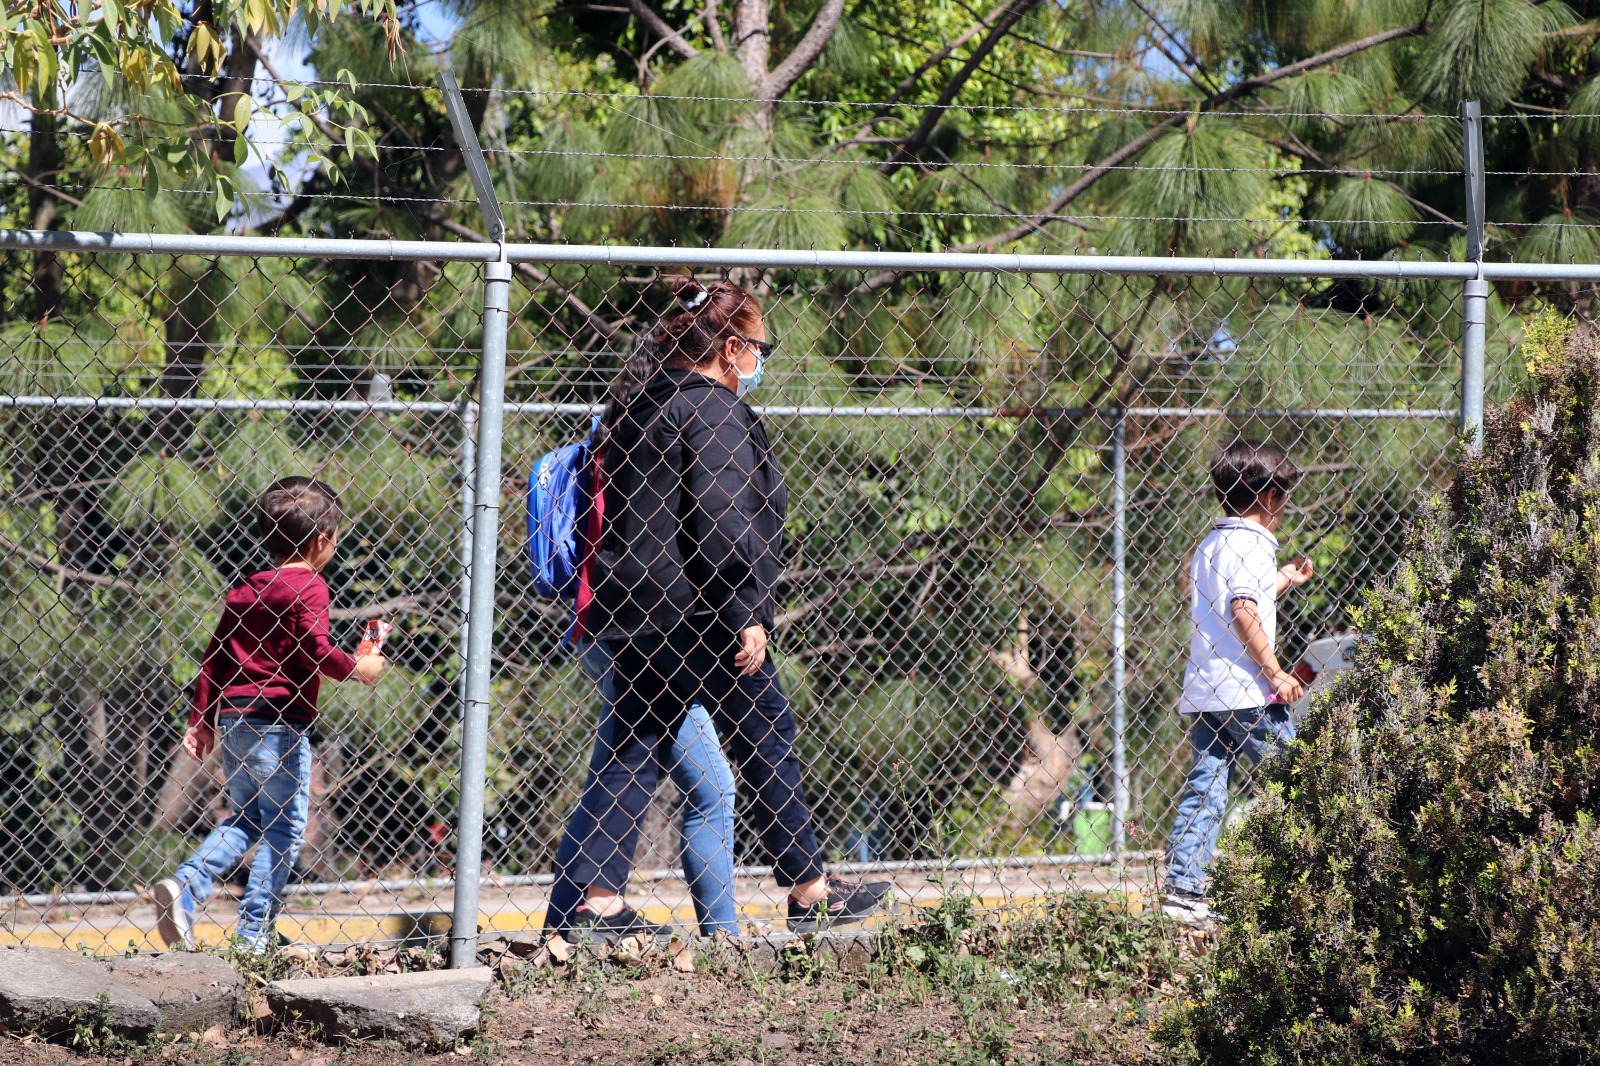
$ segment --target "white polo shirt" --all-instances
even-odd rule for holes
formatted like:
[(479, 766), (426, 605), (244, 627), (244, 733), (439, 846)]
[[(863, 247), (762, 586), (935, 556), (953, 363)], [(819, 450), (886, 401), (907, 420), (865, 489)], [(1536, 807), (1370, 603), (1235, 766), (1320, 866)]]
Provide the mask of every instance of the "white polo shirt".
[(1180, 708), (1181, 713), (1222, 712), (1266, 706), (1273, 691), (1260, 667), (1250, 658), (1232, 623), (1231, 601), (1244, 598), (1254, 602), (1268, 643), (1275, 643), (1276, 626), (1277, 540), (1262, 524), (1243, 518), (1221, 518), (1195, 551), (1190, 573), (1191, 641)]

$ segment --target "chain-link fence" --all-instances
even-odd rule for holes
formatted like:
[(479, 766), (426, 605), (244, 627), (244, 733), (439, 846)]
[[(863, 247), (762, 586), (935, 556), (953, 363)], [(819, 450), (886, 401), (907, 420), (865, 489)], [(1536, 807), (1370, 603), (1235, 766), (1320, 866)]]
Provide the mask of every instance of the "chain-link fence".
[[(196, 764), (178, 749), (190, 688), (228, 586), (266, 563), (247, 516), (251, 502), (277, 476), (311, 473), (341, 492), (347, 519), (329, 578), (334, 640), (352, 648), (367, 617), (393, 621), (390, 670), (377, 686), (329, 685), (318, 724), (307, 835), (278, 928), (291, 939), (330, 943), (443, 935), (454, 892), (462, 791), (483, 788), (482, 881), (471, 907), (493, 929), (536, 928), (545, 911), (555, 848), (581, 787), (595, 734), (596, 688), (563, 640), (571, 608), (534, 594), (522, 515), (528, 472), (541, 454), (585, 435), (633, 337), (674, 307), (658, 271), (696, 269), (755, 291), (776, 350), (755, 402), (790, 490), (772, 638), (777, 668), (798, 720), (798, 748), (820, 847), (834, 869), (894, 880), (912, 902), (962, 884), (991, 902), (1077, 885), (1148, 890), (1188, 760), (1177, 700), (1188, 642), (1186, 560), (1215, 515), (1206, 469), (1212, 450), (1241, 432), (1281, 444), (1307, 473), (1283, 523), (1284, 554), (1307, 550), (1318, 573), (1280, 607), (1279, 657), (1324, 666), (1353, 626), (1362, 588), (1391, 570), (1418, 500), (1448, 483), (1460, 401), (1461, 265), (1118, 261), (1065, 257), (824, 255), (512, 246), (498, 540), (490, 694), (484, 774), (460, 753), (471, 537), (474, 437), (497, 397), (477, 392), (485, 319), (481, 272), (494, 246), (12, 234), (0, 235), (8, 275), (54, 257), (64, 282), (59, 314), (39, 321), (20, 300), (2, 314), (0, 574), (5, 651), (0, 697), (0, 876), (6, 939), (113, 950), (158, 946), (147, 888), (185, 858), (227, 807), (215, 758)], [(1587, 269), (1498, 266), (1488, 316), (1489, 398), (1509, 380), (1508, 359), (1531, 315), (1588, 313)], [(637, 854), (634, 904), (692, 925), (677, 822), (708, 813), (681, 779), (658, 792)], [(734, 894), (745, 924), (782, 915), (750, 817), (754, 794), (735, 788)], [(232, 923), (236, 887), (209, 901), (196, 936), (220, 942)]]

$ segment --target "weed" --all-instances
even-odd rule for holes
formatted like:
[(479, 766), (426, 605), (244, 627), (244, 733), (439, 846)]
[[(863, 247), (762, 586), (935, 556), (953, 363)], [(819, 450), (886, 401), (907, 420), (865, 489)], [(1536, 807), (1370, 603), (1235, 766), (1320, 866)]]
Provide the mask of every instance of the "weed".
[(110, 1024), (111, 1002), (109, 992), (102, 991), (97, 995), (93, 1006), (76, 1008), (71, 1017), (70, 1030), (67, 1035), (69, 1046), (86, 1053), (107, 1056), (143, 1056), (150, 1046), (148, 1041), (132, 1038), (116, 1031)]
[(241, 941), (231, 940), (219, 949), (217, 954), (230, 964), (252, 990), (261, 988), (273, 981), (283, 979), (289, 975), (289, 962), (275, 947), (259, 951)]
[(811, 952), (806, 942), (796, 939), (785, 945), (782, 959), (784, 976), (790, 981), (806, 985), (814, 985), (824, 972), (822, 964)]
[(881, 970), (923, 992), (959, 990), (965, 1003), (978, 1007), (1038, 999), (1053, 1003), (1069, 995), (1107, 992), (1144, 993), (1173, 976), (1178, 958), (1169, 922), (1158, 914), (1136, 914), (1110, 901), (1082, 894), (1051, 896), (1040, 910), (1008, 919), (999, 913), (979, 911), (970, 895), (955, 892), (946, 894), (920, 925), (890, 931), (879, 938)]
[(696, 1049), (694, 1043), (680, 1041), (669, 1036), (656, 1044), (645, 1054), (645, 1061), (655, 1066), (666, 1066), (688, 1060), (690, 1056)]

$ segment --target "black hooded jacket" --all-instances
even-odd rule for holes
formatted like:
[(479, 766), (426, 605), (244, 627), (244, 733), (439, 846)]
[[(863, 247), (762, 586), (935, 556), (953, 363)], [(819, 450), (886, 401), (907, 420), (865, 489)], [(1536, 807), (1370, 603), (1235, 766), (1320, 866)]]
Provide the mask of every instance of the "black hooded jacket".
[(688, 621), (734, 633), (753, 625), (774, 626), (773, 590), (779, 574), (781, 537), (787, 509), (787, 488), (765, 432), (755, 413), (727, 387), (695, 371), (667, 368), (659, 372), (628, 404), (609, 429), (602, 456), (605, 471), (603, 531), (592, 564), (593, 598), (587, 628), (600, 640), (619, 641), (636, 634), (671, 631)]

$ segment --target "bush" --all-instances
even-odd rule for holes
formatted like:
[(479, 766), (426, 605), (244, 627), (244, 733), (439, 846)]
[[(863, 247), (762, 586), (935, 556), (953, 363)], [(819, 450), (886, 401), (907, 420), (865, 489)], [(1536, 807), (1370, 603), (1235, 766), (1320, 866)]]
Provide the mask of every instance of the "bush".
[(1215, 868), (1215, 898), (1225, 921), (1218, 946), (1196, 978), (1190, 1004), (1163, 1019), (1162, 1037), (1208, 1063), (1594, 1062), (1600, 1055), (1600, 604), (1600, 337), (1586, 329), (1524, 346), (1529, 374), (1516, 399), (1488, 419), (1486, 447), (1462, 460), (1450, 497), (1424, 507), (1397, 573), (1367, 598), (1358, 625), (1369, 634), (1355, 668), (1312, 713), (1300, 741), (1262, 768), (1263, 796)]

